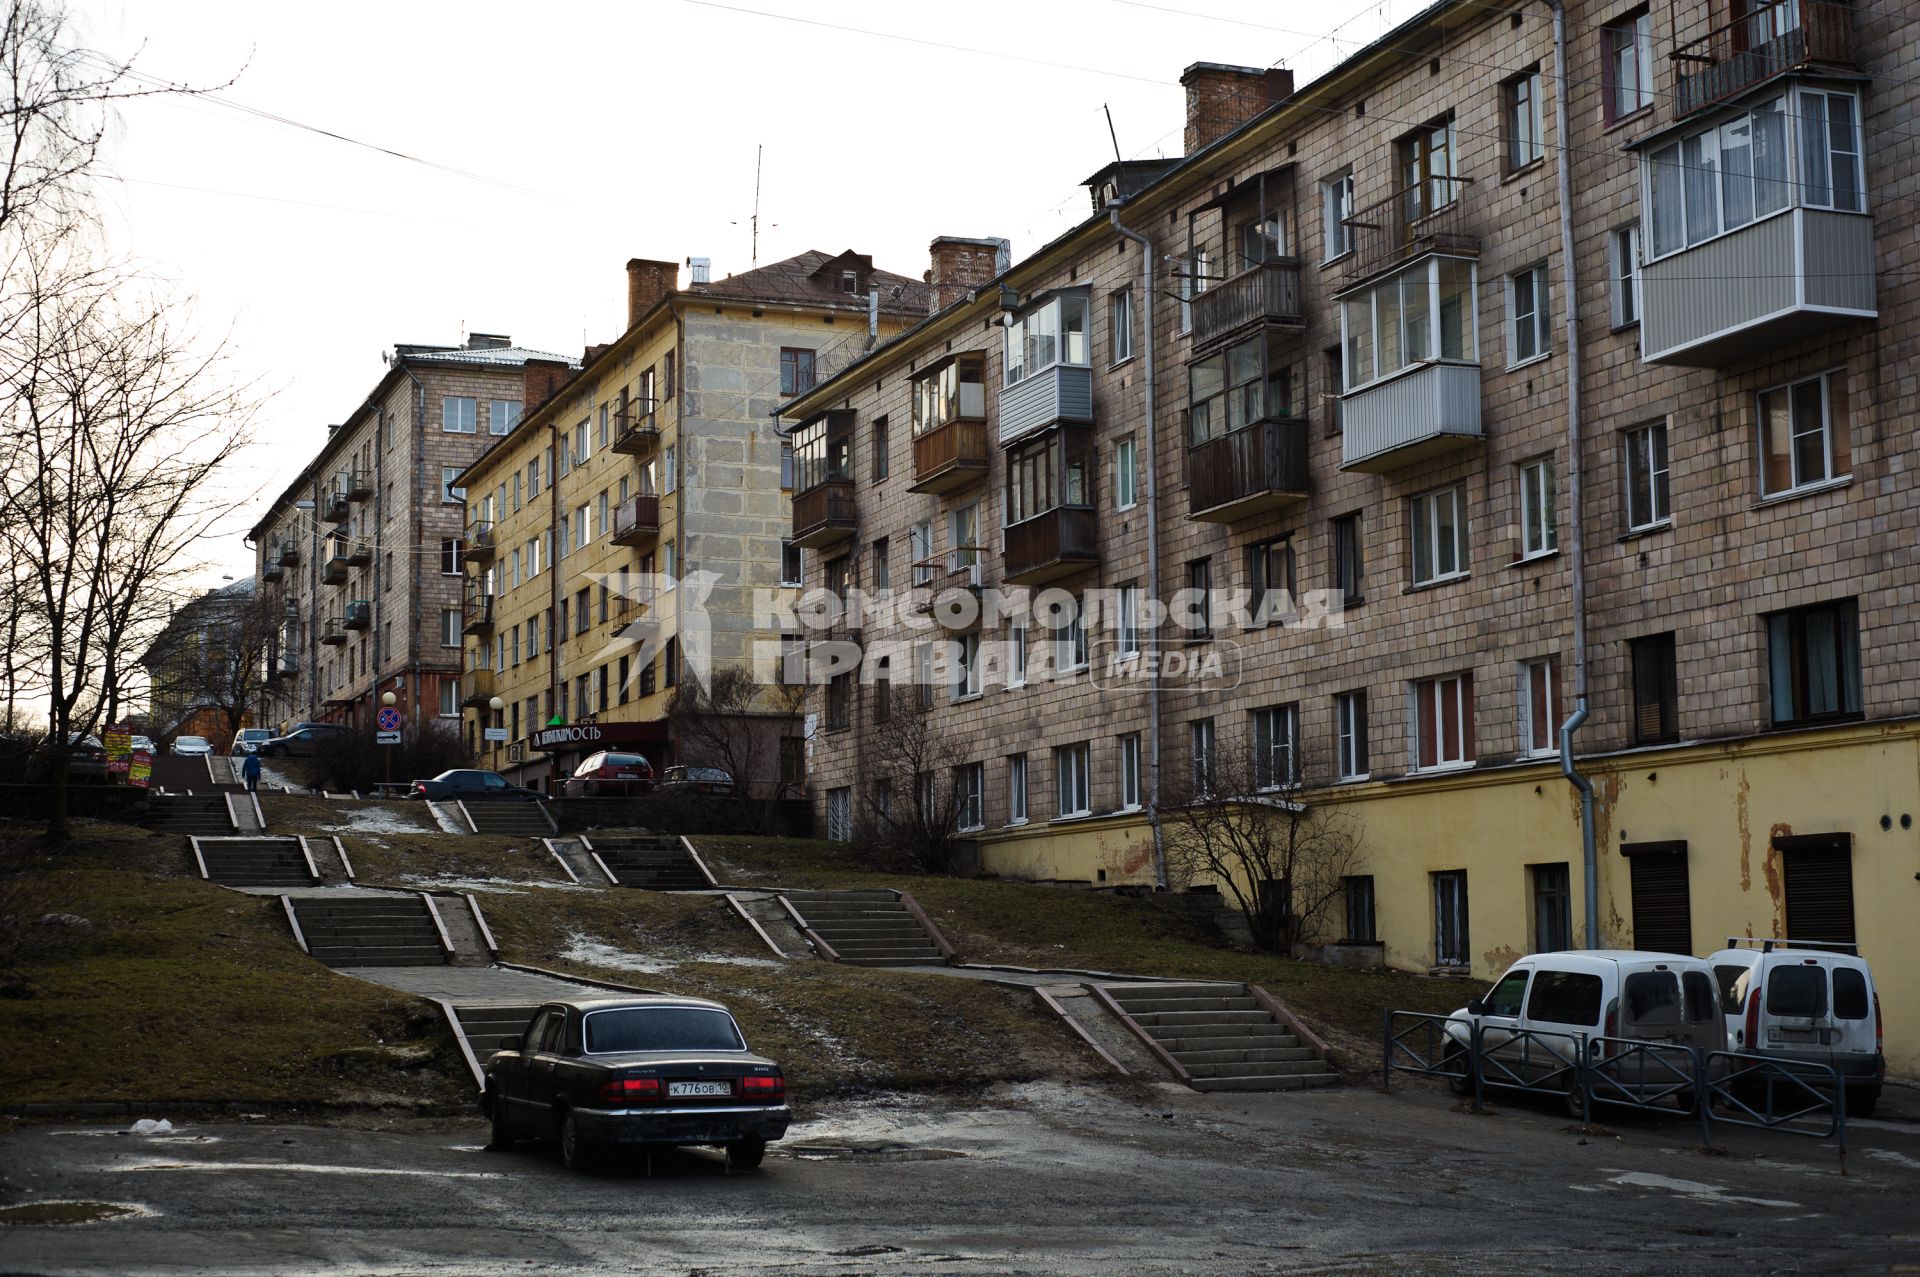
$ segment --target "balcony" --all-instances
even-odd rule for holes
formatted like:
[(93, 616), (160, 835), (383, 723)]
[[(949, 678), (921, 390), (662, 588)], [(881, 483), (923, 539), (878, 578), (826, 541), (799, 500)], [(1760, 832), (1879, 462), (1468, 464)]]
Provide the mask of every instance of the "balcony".
[[(912, 601), (913, 610), (920, 615), (940, 617), (944, 603), (959, 607), (967, 595), (977, 602), (982, 592), (981, 577), (988, 551), (985, 547), (960, 546), (950, 552), (912, 563), (912, 580), (916, 587)], [(969, 626), (979, 613), (969, 605), (956, 614), (956, 619), (964, 618)]]
[(347, 556), (347, 562), (352, 566), (367, 566), (372, 563), (374, 555), (373, 545), (370, 539), (362, 537), (356, 540), (351, 544)]
[(1010, 443), (1046, 426), (1061, 422), (1092, 423), (1093, 417), (1091, 367), (1068, 364), (1057, 364), (1026, 376), (1019, 382), (1002, 390), (999, 397), (999, 443)]
[(1342, 397), (1342, 469), (1380, 474), (1475, 444), (1483, 437), (1481, 414), (1481, 369), (1478, 363), (1422, 362)]
[(371, 602), (367, 600), (353, 600), (348, 602), (345, 608), (342, 623), (345, 629), (363, 631), (369, 629), (371, 621)]
[(1192, 447), (1188, 453), (1189, 518), (1199, 521), (1230, 523), (1303, 499), (1309, 495), (1308, 424), (1303, 418), (1276, 418), (1259, 421)]
[(1775, 77), (1818, 66), (1852, 70), (1856, 66), (1853, 37), (1854, 15), (1850, 5), (1809, 0), (1760, 0), (1745, 14), (1676, 49), (1673, 55), (1677, 67), (1674, 116), (1680, 120), (1711, 106), (1735, 98)]
[(616, 544), (629, 547), (643, 545), (657, 537), (661, 525), (660, 496), (653, 494), (639, 494), (614, 507), (611, 540)]
[(298, 565), (300, 560), (300, 547), (297, 539), (290, 537), (279, 543), (276, 562), (283, 567), (294, 567)]
[(1005, 528), (1004, 577), (1005, 584), (1027, 586), (1043, 584), (1073, 574), (1098, 563), (1096, 510), (1090, 506), (1058, 506)]
[(285, 570), (279, 564), (276, 558), (270, 557), (264, 560), (261, 574), (263, 580), (270, 583), (281, 581), (285, 574)]
[(476, 520), (466, 525), (463, 538), (462, 555), (465, 560), (481, 566), (493, 561), (496, 551), (493, 521)]
[(1426, 253), (1478, 255), (1480, 238), (1469, 226), (1471, 179), (1437, 177), (1396, 191), (1391, 197), (1356, 212), (1346, 220), (1353, 233), (1354, 250), (1340, 288), (1348, 289)]
[(463, 692), (461, 702), (462, 706), (484, 708), (495, 694), (496, 674), (492, 668), (470, 668), (462, 674), (461, 685)]
[(990, 444), (987, 424), (984, 419), (958, 419), (937, 426), (913, 438), (914, 482), (908, 486), (910, 491), (943, 494), (959, 491), (984, 480), (988, 469)]
[(340, 480), (344, 495), (351, 501), (365, 501), (373, 495), (373, 482), (371, 473), (365, 470), (354, 469), (341, 472)]
[(351, 518), (351, 504), (343, 491), (336, 491), (324, 495), (320, 502), (321, 519), (326, 522), (339, 523), (346, 523)]
[(1299, 262), (1292, 258), (1279, 258), (1260, 263), (1200, 293), (1191, 300), (1192, 340), (1195, 350), (1223, 344), (1258, 326), (1268, 325), (1304, 329), (1304, 320)]
[(854, 493), (854, 482), (850, 479), (828, 479), (796, 494), (793, 499), (792, 541), (802, 548), (817, 548), (851, 538), (857, 526), (857, 510)]
[(319, 640), (322, 644), (336, 646), (344, 644), (347, 640), (347, 633), (340, 617), (334, 616), (322, 621)]
[(323, 563), (321, 577), (322, 583), (333, 584), (343, 583), (347, 579), (349, 566), (348, 557), (348, 544), (343, 540), (331, 540), (328, 544), (327, 556)]
[(643, 405), (641, 400), (620, 404), (614, 418), (615, 431), (611, 447), (614, 452), (633, 456), (644, 455), (659, 447), (661, 433), (656, 413), (650, 404)]
[(495, 622), (495, 597), (479, 592), (479, 581), (471, 582), (463, 598), (462, 611), (462, 633), (469, 635), (484, 635), (492, 632)]

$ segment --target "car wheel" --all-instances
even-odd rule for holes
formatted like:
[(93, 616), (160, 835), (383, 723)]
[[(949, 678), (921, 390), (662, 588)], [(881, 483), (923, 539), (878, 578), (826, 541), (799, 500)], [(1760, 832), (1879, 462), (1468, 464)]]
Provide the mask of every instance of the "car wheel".
[(487, 1148), (494, 1151), (503, 1151), (508, 1149), (514, 1144), (514, 1137), (506, 1115), (504, 1102), (497, 1094), (490, 1091), (488, 1095), (488, 1109), (490, 1117), (490, 1136)]
[(1563, 1102), (1567, 1115), (1576, 1121), (1588, 1119), (1589, 1115), (1586, 1109), (1582, 1090), (1576, 1079), (1569, 1079), (1563, 1093)]
[(1466, 1096), (1472, 1094), (1473, 1088), (1466, 1051), (1456, 1042), (1445, 1048), (1441, 1062), (1441, 1070), (1447, 1077), (1448, 1085), (1456, 1095)]
[(730, 1143), (725, 1146), (728, 1169), (732, 1171), (749, 1171), (759, 1168), (765, 1155), (766, 1145), (763, 1139), (754, 1138)]
[(591, 1169), (595, 1161), (595, 1147), (582, 1134), (575, 1114), (569, 1109), (560, 1121), (559, 1144), (561, 1160), (566, 1167), (580, 1170)]
[(1881, 1086), (1850, 1088), (1845, 1097), (1846, 1110), (1849, 1117), (1872, 1118), (1881, 1094)]

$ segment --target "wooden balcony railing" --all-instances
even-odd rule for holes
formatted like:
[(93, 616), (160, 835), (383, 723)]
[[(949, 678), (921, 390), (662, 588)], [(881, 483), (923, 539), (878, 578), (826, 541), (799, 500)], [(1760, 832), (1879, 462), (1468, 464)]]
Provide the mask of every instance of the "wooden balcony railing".
[(986, 476), (989, 460), (989, 433), (985, 419), (957, 419), (936, 427), (913, 439), (915, 478), (910, 487), (911, 491), (945, 493), (971, 485)]
[(1852, 6), (1819, 0), (1759, 0), (1743, 15), (1674, 50), (1677, 74), (1673, 114), (1679, 119), (1736, 96), (1773, 77), (1814, 64), (1855, 68)]
[(637, 546), (657, 536), (660, 526), (660, 497), (655, 494), (639, 494), (616, 506), (613, 512), (612, 541), (625, 546)]
[(1399, 189), (1390, 197), (1358, 211), (1346, 220), (1353, 233), (1354, 251), (1342, 287), (1350, 287), (1427, 252), (1479, 252), (1479, 238), (1469, 222), (1471, 179), (1437, 177)]
[(1006, 528), (1003, 578), (1009, 585), (1030, 585), (1044, 583), (1098, 563), (1096, 509), (1088, 506), (1058, 506)]
[(851, 536), (857, 525), (857, 509), (854, 494), (854, 485), (852, 479), (829, 479), (794, 495), (792, 538), (798, 546), (809, 548), (830, 544)]
[(1190, 518), (1213, 522), (1229, 522), (1309, 495), (1308, 424), (1303, 418), (1266, 419), (1190, 448), (1188, 460)]
[(1192, 339), (1197, 347), (1237, 334), (1257, 324), (1301, 326), (1304, 322), (1299, 262), (1291, 257), (1266, 261), (1212, 286), (1192, 299)]

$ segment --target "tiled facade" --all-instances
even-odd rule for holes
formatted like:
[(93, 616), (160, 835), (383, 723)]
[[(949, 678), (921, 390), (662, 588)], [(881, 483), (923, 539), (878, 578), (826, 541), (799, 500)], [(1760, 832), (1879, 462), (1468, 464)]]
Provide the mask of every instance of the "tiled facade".
[[(1183, 791), (1197, 720), (1213, 720), (1217, 754), (1249, 748), (1257, 711), (1289, 706), (1311, 800), (1350, 811), (1363, 830), (1369, 935), (1388, 964), (1495, 974), (1516, 954), (1557, 943), (1717, 949), (1728, 935), (1856, 934), (1892, 997), (1920, 995), (1904, 912), (1920, 863), (1915, 635), (1914, 470), (1903, 418), (1916, 291), (1902, 271), (1915, 242), (1900, 124), (1911, 112), (1906, 29), (1845, 5), (1759, 6), (1768, 26), (1709, 32), (1720, 8), (1567, 4), (1565, 137), (1556, 122), (1556, 47), (1550, 11), (1442, 2), (1291, 97), (1267, 73), (1189, 69), (1195, 154), (858, 365), (781, 409), (786, 429), (852, 432), (855, 526), (809, 561), (806, 585), (909, 588), (923, 521), (947, 585), (963, 507), (977, 502), (984, 585), (1109, 591), (1133, 583), (1169, 599), (1202, 564), (1217, 590), (1253, 585), (1254, 547), (1281, 542), (1299, 594), (1336, 588), (1337, 521), (1357, 517), (1365, 580), (1338, 628), (1217, 626), (1211, 640), (1176, 644), (1183, 657), (1221, 656), (1223, 679), (1163, 681), (1157, 785), (1150, 687), (1101, 661), (1117, 632), (1095, 621), (1088, 670), (1048, 674), (1049, 642), (1033, 628), (1024, 685), (935, 691), (937, 725), (984, 778), (980, 857), (991, 872), (1092, 882), (1154, 882), (1152, 806)], [(1808, 267), (1809, 255), (1749, 265), (1750, 284), (1784, 271), (1808, 295), (1843, 285), (1875, 299), (1870, 316), (1811, 306), (1734, 318), (1682, 363), (1642, 358), (1643, 314), (1718, 313), (1737, 289), (1686, 264), (1736, 232), (1743, 200), (1873, 241), (1872, 267)], [(875, 750), (878, 689), (810, 687), (810, 788), (821, 822), (844, 836), (896, 776)], [(917, 492), (911, 426), (915, 376), (972, 351), (985, 369), (981, 466)], [(1056, 376), (1090, 385), (1091, 403), (1034, 411), (1030, 376), (1009, 385), (1005, 337), (1057, 296), (1088, 301), (1088, 359)], [(1013, 458), (1049, 431), (1092, 458), (1046, 535), (1079, 542), (1054, 573), (1030, 571), (1038, 519), (1010, 518)], [(1718, 228), (1656, 248), (1651, 181), (1668, 146), (1728, 120), (1712, 159)], [(1195, 403), (1205, 358), (1248, 339), (1266, 352), (1264, 420), (1194, 445), (1191, 433), (1230, 408)], [(1584, 925), (1580, 808), (1555, 751), (1576, 699), (1577, 627), (1585, 624), (1588, 719), (1573, 738), (1579, 770), (1594, 782), (1598, 933)], [(1388, 363), (1387, 338), (1356, 347), (1357, 315), (1390, 315), (1383, 279), (1418, 267), (1405, 368), (1368, 381), (1361, 356)], [(1579, 368), (1571, 371), (1560, 185), (1569, 183)], [(1089, 811), (1059, 790), (1058, 751), (1088, 746)], [(1339, 696), (1365, 693), (1365, 748), (1343, 767)], [(1797, 129), (1818, 92), (1823, 113), (1858, 112), (1816, 149)], [(1644, 221), (1634, 264), (1660, 279), (1622, 283), (1616, 233)], [(864, 642), (946, 637), (915, 622), (867, 626)], [(1682, 112), (1678, 75), (1707, 76), (1715, 102)], [(1889, 1058), (1920, 1064), (1920, 1035), (1894, 1021)], [(1576, 551), (1568, 382), (1580, 412)], [(1269, 215), (1281, 225), (1266, 267), (1247, 251)], [(1864, 165), (1863, 208), (1844, 208), (1849, 161)], [(1024, 821), (1009, 790), (1015, 755), (1026, 758)], [(1128, 736), (1142, 749), (1137, 788), (1120, 775)], [(1130, 340), (1116, 341), (1117, 296), (1132, 292)], [(1774, 434), (1763, 434), (1761, 411), (1799, 402)], [(1830, 371), (1825, 389), (1761, 396)], [(1129, 482), (1115, 471), (1129, 444), (1141, 467)], [(1441, 915), (1459, 874), (1458, 922)], [(1766, 111), (1786, 91), (1779, 134)], [(1352, 195), (1327, 212), (1347, 172)]]

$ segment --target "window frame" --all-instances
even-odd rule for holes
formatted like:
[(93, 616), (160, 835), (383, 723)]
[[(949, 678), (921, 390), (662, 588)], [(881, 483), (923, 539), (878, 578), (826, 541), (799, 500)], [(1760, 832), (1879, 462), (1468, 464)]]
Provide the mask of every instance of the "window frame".
[(1279, 792), (1300, 782), (1298, 746), (1298, 704), (1292, 702), (1250, 710), (1250, 739), (1252, 743), (1254, 781), (1257, 792)]
[[(1069, 819), (1091, 815), (1090, 746), (1088, 741), (1055, 747), (1056, 779), (1056, 819)], [(1075, 804), (1069, 807), (1069, 799)]]
[[(1763, 499), (1786, 498), (1844, 482), (1851, 478), (1851, 398), (1845, 386), (1846, 369), (1835, 368), (1760, 389), (1755, 395), (1757, 480)], [(1799, 474), (1801, 459), (1798, 443), (1809, 432), (1802, 432), (1796, 419), (1800, 405), (1799, 390), (1818, 383), (1820, 420), (1817, 432), (1827, 472), (1814, 479)], [(1769, 487), (1770, 464), (1774, 456), (1769, 443), (1768, 401), (1771, 396), (1782, 396), (1785, 400), (1787, 433), (1785, 459), (1788, 469), (1789, 485), (1777, 488)], [(1839, 404), (1841, 420), (1836, 424), (1835, 401)], [(1835, 380), (1840, 379), (1837, 396)]]
[[(1506, 281), (1507, 320), (1506, 324), (1507, 368), (1511, 370), (1548, 358), (1554, 353), (1552, 342), (1552, 292), (1547, 262), (1542, 261), (1508, 274)], [(1526, 296), (1526, 311), (1521, 310), (1523, 292)]]
[(784, 398), (791, 399), (812, 389), (817, 380), (817, 349), (783, 346), (779, 352), (779, 370), (780, 392)]
[[(1557, 681), (1557, 661), (1551, 656), (1522, 660), (1518, 666), (1518, 682), (1516, 700), (1519, 756), (1529, 758), (1551, 757), (1558, 754), (1556, 736), (1558, 727), (1559, 699)], [(1544, 710), (1537, 695), (1544, 691)], [(1544, 738), (1540, 728), (1545, 727)], [(1545, 744), (1534, 743), (1543, 739)]]
[[(1660, 420), (1629, 427), (1621, 432), (1622, 450), (1623, 510), (1627, 520), (1627, 533), (1631, 535), (1658, 530), (1671, 525), (1671, 454), (1667, 420)], [(1636, 520), (1635, 510), (1644, 504), (1648, 517)], [(1642, 456), (1637, 448), (1637, 441), (1644, 440), (1647, 445)], [(1642, 479), (1647, 485), (1644, 494), (1636, 491)]]
[[(1643, 5), (1602, 26), (1602, 78), (1603, 122), (1610, 127), (1652, 108), (1655, 95), (1651, 6)], [(1630, 105), (1622, 102), (1621, 92), (1624, 87), (1620, 54), (1624, 50), (1632, 50), (1633, 100)]]
[(1108, 307), (1109, 367), (1116, 367), (1134, 358), (1134, 311), (1132, 286), (1115, 289), (1110, 295)]
[[(1469, 577), (1470, 569), (1468, 557), (1469, 531), (1466, 515), (1465, 483), (1455, 483), (1409, 497), (1409, 582), (1415, 587), (1436, 585)], [(1439, 516), (1441, 497), (1449, 498), (1453, 512), (1452, 535), (1453, 567), (1440, 571), (1441, 525)], [(1428, 575), (1422, 577), (1420, 565), (1423, 533), (1427, 538), (1426, 554)]]
[(1538, 64), (1503, 82), (1503, 128), (1506, 151), (1506, 170), (1509, 174), (1518, 172), (1542, 161), (1545, 155), (1544, 132), (1541, 104), (1542, 77)]
[(1516, 468), (1520, 497), (1521, 554), (1518, 561), (1525, 562), (1558, 554), (1557, 525), (1557, 487), (1555, 479), (1552, 453), (1520, 463)]
[[(1795, 727), (1857, 720), (1865, 716), (1857, 598), (1847, 598), (1764, 613), (1767, 644), (1767, 678), (1769, 717), (1773, 727)], [(1821, 672), (1813, 669), (1807, 621), (1825, 615), (1830, 631), (1832, 665)], [(1810, 710), (1817, 679), (1826, 684), (1837, 699), (1837, 709)], [(1787, 696), (1786, 715), (1782, 715), (1782, 691)]]
[(1116, 739), (1119, 803), (1116, 810), (1120, 812), (1132, 812), (1142, 810), (1140, 765), (1141, 755), (1141, 738), (1138, 732), (1120, 734)]
[(1135, 508), (1138, 503), (1138, 452), (1136, 438), (1130, 434), (1114, 441), (1113, 447), (1113, 491), (1114, 509), (1119, 513)]
[(442, 433), (466, 435), (478, 434), (478, 400), (475, 396), (442, 395)]
[(1027, 753), (1021, 752), (1007, 756), (1008, 768), (1008, 802), (1009, 817), (1006, 823), (1011, 826), (1026, 825), (1029, 821), (1029, 766)]
[(1642, 310), (1640, 280), (1641, 222), (1637, 220), (1608, 231), (1608, 249), (1610, 268), (1610, 314), (1611, 326), (1615, 331), (1640, 326)]
[(1370, 776), (1370, 760), (1368, 735), (1367, 692), (1363, 688), (1334, 693), (1336, 779), (1343, 782), (1366, 781)]
[(1350, 220), (1354, 213), (1354, 175), (1350, 167), (1319, 181), (1321, 227), (1323, 239), (1322, 264), (1330, 264), (1350, 255), (1354, 250), (1354, 238)]
[[(1431, 364), (1477, 365), (1481, 362), (1478, 303), (1478, 259), (1434, 253), (1341, 296), (1338, 300), (1343, 394), (1352, 394)], [(1447, 284), (1440, 275), (1443, 262), (1465, 271), (1465, 288), (1453, 294), (1467, 303), (1454, 326), (1446, 324)], [(1424, 321), (1403, 304), (1409, 295), (1406, 281), (1424, 274)], [(1390, 345), (1381, 341), (1383, 312), (1387, 312), (1393, 335), (1390, 346), (1398, 363), (1382, 372), (1383, 354)], [(1367, 317), (1366, 332), (1357, 334), (1352, 321), (1363, 301)], [(1460, 339), (1459, 353), (1447, 353), (1446, 340), (1451, 331)], [(1416, 333), (1423, 338), (1419, 351), (1414, 350)], [(1383, 308), (1381, 299), (1391, 297), (1391, 303)]]
[[(1670, 743), (1679, 739), (1677, 692), (1677, 636), (1672, 630), (1628, 639), (1629, 676), (1632, 710), (1632, 744), (1639, 745)], [(1659, 730), (1650, 732), (1642, 726), (1650, 703), (1658, 712)], [(1657, 666), (1648, 658), (1662, 657)], [(1652, 693), (1653, 701), (1649, 702), (1642, 694)]]
[[(1409, 684), (1409, 773), (1426, 774), (1466, 769), (1475, 764), (1474, 699), (1470, 670), (1412, 680)], [(1425, 752), (1430, 736), (1432, 747), (1430, 762)], [(1448, 730), (1449, 711), (1453, 717), (1452, 730)]]
[(975, 832), (985, 828), (985, 797), (984, 764), (980, 762), (970, 762), (955, 767), (952, 781), (955, 791), (955, 828), (957, 832)]

